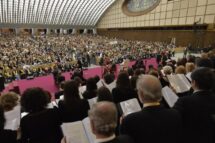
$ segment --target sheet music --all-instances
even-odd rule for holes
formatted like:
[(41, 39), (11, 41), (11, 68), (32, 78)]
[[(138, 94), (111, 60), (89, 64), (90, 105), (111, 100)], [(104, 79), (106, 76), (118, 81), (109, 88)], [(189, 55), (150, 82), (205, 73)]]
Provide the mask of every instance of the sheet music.
[(190, 82), (188, 80), (185, 76), (184, 74), (179, 74), (177, 75), (180, 80), (181, 78), (182, 83), (183, 81), (182, 87), (183, 85), (185, 89), (186, 87), (189, 91), (191, 87), (191, 86)]
[(166, 102), (168, 103), (169, 107), (171, 107), (172, 108), (177, 101), (179, 97), (171, 90), (173, 89), (171, 89), (167, 86), (162, 89), (162, 94)]
[(64, 100), (64, 95), (61, 95), (59, 99), (62, 100)]
[(178, 75), (169, 75), (167, 76), (169, 81), (171, 85), (176, 91), (177, 93), (181, 93), (189, 91), (191, 87), (191, 85), (185, 76), (186, 75), (180, 74), (176, 74)]
[(76, 121), (78, 122), (68, 123), (63, 123), (61, 126), (63, 133), (66, 138), (66, 142), (69, 143), (89, 143), (88, 139), (85, 133), (85, 129), (82, 123), (82, 121)]
[(58, 106), (58, 102), (59, 104), (60, 99), (54, 99), (56, 100), (52, 102), (56, 102), (52, 104), (56, 105), (57, 108)]
[(99, 88), (105, 85), (105, 83), (102, 79), (100, 80), (99, 81), (98, 83), (97, 81), (97, 88)]
[(79, 93), (82, 94), (86, 91), (86, 86), (83, 86), (79, 87)]
[(122, 102), (120, 102), (120, 106), (123, 112), (123, 113), (125, 116), (132, 113), (137, 112), (141, 110), (141, 108), (137, 99), (135, 98), (133, 99), (132, 99)]
[(110, 90), (111, 93), (114, 87), (115, 89), (116, 85), (116, 80), (114, 81), (108, 85), (105, 86)]
[(96, 142), (96, 137), (92, 132), (91, 126), (90, 123), (89, 117), (85, 118), (82, 122), (84, 126), (86, 135), (87, 135), (89, 142), (90, 143), (96, 143), (95, 140)]
[(187, 73), (186, 76), (189, 80), (190, 81), (192, 81), (191, 77), (191, 73)]
[(4, 129), (11, 130), (15, 131), (18, 130), (18, 129), (20, 125), (21, 113), (21, 109), (20, 105), (18, 105), (11, 111), (5, 112), (4, 114), (6, 121), (4, 128)]
[(92, 108), (93, 104), (97, 103), (97, 101), (98, 97), (94, 97), (96, 98), (89, 99), (88, 101), (90, 108)]
[(49, 103), (48, 103), (46, 108), (49, 109), (53, 109), (54, 107), (54, 106), (53, 102)]

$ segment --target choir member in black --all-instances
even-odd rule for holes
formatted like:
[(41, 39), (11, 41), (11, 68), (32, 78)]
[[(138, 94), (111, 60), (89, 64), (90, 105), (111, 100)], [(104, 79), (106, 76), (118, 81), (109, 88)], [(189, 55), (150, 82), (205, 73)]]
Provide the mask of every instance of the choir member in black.
[(79, 121), (87, 117), (87, 113), (89, 109), (89, 105), (87, 100), (83, 99), (80, 99), (79, 92), (79, 86), (77, 82), (72, 80), (71, 81), (67, 81), (64, 86), (64, 100), (59, 101), (58, 105), (59, 107), (60, 115), (62, 119), (63, 122), (72, 122)]
[(194, 91), (192, 95), (191, 96), (181, 97), (176, 103), (174, 107), (177, 110), (181, 113), (183, 121), (183, 142), (185, 143), (189, 143), (193, 142), (198, 143), (214, 143), (215, 135), (215, 131), (213, 119), (212, 117), (215, 113), (215, 95), (212, 91), (212, 89), (215, 83), (215, 76), (213, 72), (210, 68), (206, 68), (202, 67), (198, 68), (192, 72), (191, 76), (192, 82), (192, 87)]
[(26, 90), (23, 94), (21, 98), (21, 103), (22, 109), (26, 112), (28, 112), (28, 115), (24, 116), (21, 120), (20, 129), (21, 127), (21, 142), (24, 143), (49, 143), (47, 142), (54, 143), (60, 143), (61, 140), (63, 135), (60, 126), (62, 122), (58, 109), (54, 108), (55, 109), (48, 109), (46, 108), (49, 101), (48, 95), (43, 89), (39, 88), (31, 88)]

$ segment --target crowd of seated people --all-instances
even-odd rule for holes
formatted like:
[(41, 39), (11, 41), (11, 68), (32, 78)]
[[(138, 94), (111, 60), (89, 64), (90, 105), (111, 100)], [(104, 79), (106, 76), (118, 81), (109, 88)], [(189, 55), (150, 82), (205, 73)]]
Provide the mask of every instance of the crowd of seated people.
[(120, 63), (127, 58), (133, 60), (137, 59), (139, 57), (145, 58), (150, 57), (154, 57), (159, 54), (171, 55), (174, 45), (169, 44), (162, 42), (148, 42), (132, 41), (128, 41), (117, 39), (110, 39), (106, 37), (99, 36), (93, 35), (75, 35), (71, 36), (65, 35), (59, 36), (53, 35), (48, 37), (40, 36), (36, 37), (18, 36), (0, 36), (0, 75), (4, 76), (7, 82), (14, 80), (29, 78), (33, 76), (37, 76), (46, 75), (52, 73), (55, 69), (59, 69), (61, 71), (69, 71), (75, 67), (88, 66), (92, 64), (97, 65), (105, 65), (110, 62), (113, 63)]
[[(84, 80), (78, 74), (69, 81), (62, 80), (60, 84), (61, 90), (58, 92), (56, 100), (50, 103), (50, 94), (45, 89), (37, 88), (27, 89), (20, 97), (20, 101), (17, 95), (12, 93), (0, 96), (0, 142), (11, 143), (11, 138), (14, 142), (29, 143), (54, 143), (67, 142), (62, 132), (61, 127), (62, 123), (68, 123), (82, 120), (89, 116), (92, 132), (96, 137), (96, 142), (100, 143), (105, 142), (116, 143), (139, 143), (148, 142), (153, 143), (162, 142), (173, 143), (171, 142), (189, 143), (193, 142), (198, 143), (214, 143), (215, 139), (215, 123), (214, 119), (215, 111), (215, 73), (214, 69), (215, 61), (215, 50), (204, 54), (200, 57), (189, 56), (177, 61), (167, 60), (157, 67), (151, 67), (146, 69), (143, 65), (141, 65), (121, 71), (115, 81), (113, 73), (106, 73), (103, 80), (96, 77)], [(168, 75), (182, 74), (186, 76), (192, 87), (187, 93), (175, 93), (179, 98), (172, 108), (166, 104), (162, 94), (162, 88), (168, 86), (175, 92), (177, 92), (168, 80)], [(27, 112), (27, 114), (21, 118), (20, 125), (17, 130), (9, 131), (4, 128), (7, 121), (5, 115), (9, 110), (13, 110), (17, 106), (21, 106), (21, 112)], [(133, 98), (138, 100), (143, 110), (126, 115), (120, 112), (119, 103)], [(90, 106), (90, 99), (97, 98), (94, 104)], [(84, 92), (80, 92), (80, 89), (84, 89)], [(6, 97), (11, 100), (5, 100), (6, 95)], [(52, 103), (52, 107), (48, 106)], [(109, 86), (114, 84), (114, 87)]]

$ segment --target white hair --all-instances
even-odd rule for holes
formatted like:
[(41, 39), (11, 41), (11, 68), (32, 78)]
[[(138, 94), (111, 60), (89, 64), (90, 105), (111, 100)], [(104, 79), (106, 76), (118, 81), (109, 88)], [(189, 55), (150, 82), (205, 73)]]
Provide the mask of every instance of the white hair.
[(155, 77), (151, 75), (142, 75), (140, 76), (139, 77), (137, 83), (137, 88), (139, 97), (141, 101), (155, 102), (159, 102), (161, 100), (162, 96), (161, 90), (162, 88), (160, 81)]
[(93, 125), (96, 132), (102, 135), (109, 136), (113, 134), (114, 134), (116, 126), (117, 126), (117, 111), (116, 107), (113, 103), (109, 102), (99, 102), (95, 104), (94, 104), (92, 108), (89, 112), (89, 117), (92, 122), (91, 122)]

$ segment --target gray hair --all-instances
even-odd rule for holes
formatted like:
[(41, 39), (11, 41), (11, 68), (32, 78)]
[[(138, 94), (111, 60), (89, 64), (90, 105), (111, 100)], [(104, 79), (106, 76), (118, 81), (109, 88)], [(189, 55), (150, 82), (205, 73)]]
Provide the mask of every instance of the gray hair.
[(172, 67), (167, 65), (168, 66), (164, 66), (163, 69), (165, 75), (169, 75), (169, 74), (173, 73), (173, 71)]
[(92, 108), (91, 109), (88, 114), (92, 124), (93, 124), (94, 128), (94, 129), (96, 132), (97, 133), (106, 136), (110, 136), (114, 134), (116, 126), (117, 126), (117, 110), (115, 104), (114, 104), (110, 102), (99, 102), (95, 104), (94, 104)]
[(162, 95), (161, 91), (162, 87), (160, 81), (155, 77), (151, 75), (143, 75), (139, 76), (137, 83), (137, 88), (139, 97), (141, 101), (153, 102), (157, 102), (161, 101), (162, 97)]

